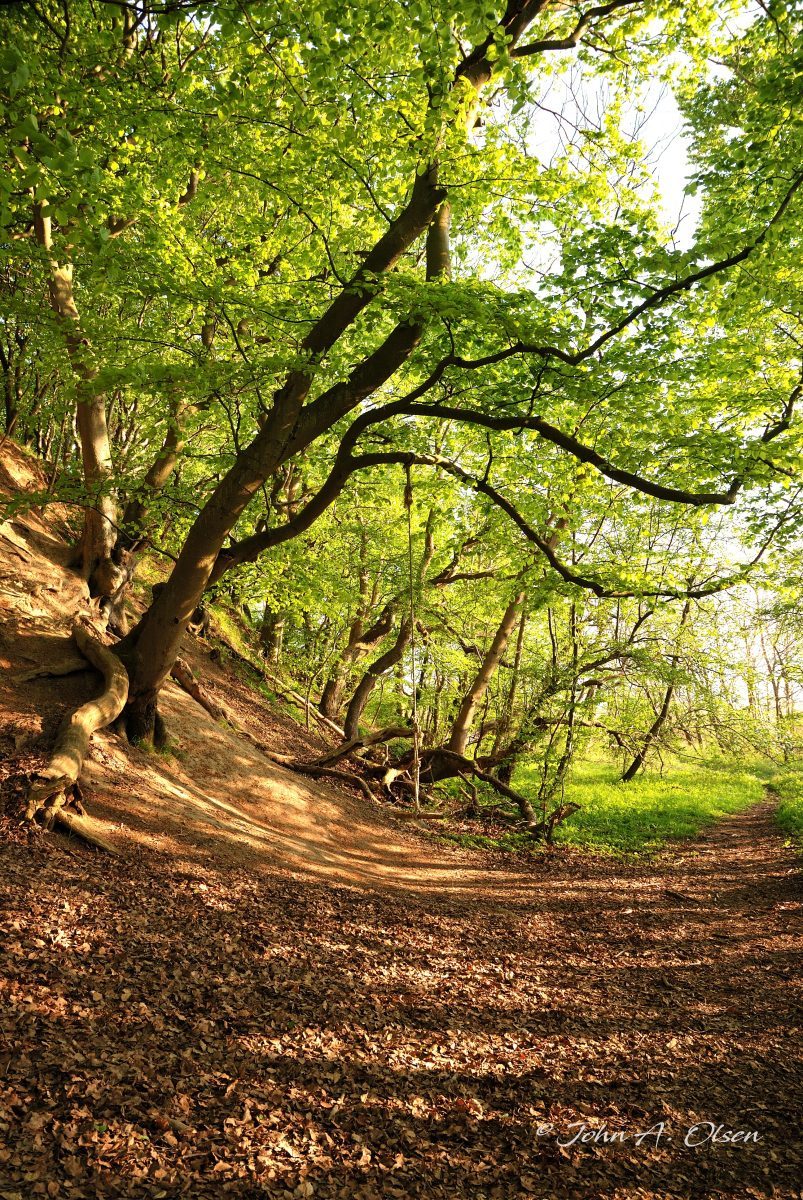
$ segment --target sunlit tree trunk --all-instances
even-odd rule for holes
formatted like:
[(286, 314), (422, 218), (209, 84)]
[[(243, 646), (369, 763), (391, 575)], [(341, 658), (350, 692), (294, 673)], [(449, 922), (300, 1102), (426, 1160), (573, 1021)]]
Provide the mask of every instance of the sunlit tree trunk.
[(447, 748), (455, 753), (464, 754), (476, 712), (498, 667), (519, 615), (526, 594), (521, 590), (509, 604), (504, 613), (498, 629), (477, 673), (462, 702), (456, 718), (453, 724)]
[[(92, 595), (107, 599), (113, 596), (120, 582), (120, 570), (113, 557), (117, 536), (117, 512), (110, 486), (113, 468), (106, 416), (105, 395), (95, 386), (99, 370), (92, 364), (89, 346), (81, 331), (79, 314), (74, 297), (72, 263), (60, 264), (51, 256), (48, 285), (50, 304), (62, 324), (66, 349), (77, 387), (76, 421), (81, 450), (84, 481), (95, 505), (86, 509), (80, 550), (82, 574), (87, 581)], [(37, 240), (47, 254), (52, 254), (51, 221), (40, 201), (34, 208), (34, 228)]]

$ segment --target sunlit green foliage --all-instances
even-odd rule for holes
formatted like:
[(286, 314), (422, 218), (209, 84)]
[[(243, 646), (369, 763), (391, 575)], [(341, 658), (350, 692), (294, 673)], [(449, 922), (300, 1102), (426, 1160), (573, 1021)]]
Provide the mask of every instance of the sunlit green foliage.
[(780, 798), (777, 814), (779, 825), (790, 837), (798, 848), (803, 849), (803, 771), (799, 768), (794, 771), (790, 771), (774, 775), (771, 781), (772, 789)]
[[(49, 498), (92, 507), (104, 489), (114, 495), (127, 543), (178, 561), (234, 476), (246, 472), (292, 373), (307, 372), (306, 400), (270, 470), (254, 473), (246, 503), (223, 522), (223, 553), (244, 539), (291, 525), (323, 489), (354, 419), (421, 391), (416, 411), (390, 411), (362, 432), (354, 452), (374, 456), (298, 534), (216, 579), (209, 596), (249, 611), (254, 639), (274, 621), (271, 655), (314, 703), (334, 677), (345, 701), (409, 618), (416, 634), (379, 681), (362, 716), (364, 726), (410, 721), (415, 698), (429, 744), (443, 739), (513, 596), (524, 590), (523, 622), (492, 674), (470, 736), (471, 756), (498, 757), (506, 740), (533, 763), (531, 800), (553, 803), (562, 795), (571, 759), (602, 744), (623, 768), (642, 747), (668, 692), (667, 719), (649, 740), (648, 766), (681, 745), (793, 756), (792, 715), (801, 678), (787, 617), (802, 593), (794, 565), (801, 512), (801, 427), (795, 411), (801, 376), (801, 22), (796, 6), (651, 1), (592, 9), (590, 34), (555, 50), (582, 11), (543, 6), (515, 46), (503, 23), (517, 7), (441, 3), (128, 5), (44, 2), (0, 10), (0, 286), (6, 428), (48, 461)], [(681, 105), (699, 215), (678, 230), (666, 210), (642, 118), (660, 83)], [(355, 277), (410, 200), (417, 179), (434, 170), (451, 210), (451, 273), (427, 272), (425, 227), (386, 268)], [(87, 369), (106, 410), (112, 471), (90, 486), (73, 422)], [(70, 265), (80, 320), (80, 348), (71, 347), (47, 297), (54, 262)], [(358, 291), (366, 305), (319, 354), (303, 341), (330, 306)], [(399, 331), (416, 331), (397, 363), (363, 391), (353, 381)], [(413, 459), (412, 547), (408, 546), (401, 455)], [(490, 84), (475, 93), (466, 73), (479, 54)], [(391, 616), (370, 650), (357, 645), (385, 611)], [(781, 632), (771, 645), (751, 637), (750, 623)], [(423, 579), (409, 577), (432, 551)], [(221, 545), (197, 555), (208, 567)]]

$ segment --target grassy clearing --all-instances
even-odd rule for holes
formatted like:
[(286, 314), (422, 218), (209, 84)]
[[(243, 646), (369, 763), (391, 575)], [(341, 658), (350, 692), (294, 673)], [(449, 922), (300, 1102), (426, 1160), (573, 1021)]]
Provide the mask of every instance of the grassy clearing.
[(615, 852), (642, 853), (657, 850), (670, 839), (693, 837), (705, 826), (729, 814), (741, 811), (762, 799), (765, 773), (761, 768), (715, 761), (670, 766), (663, 775), (645, 773), (628, 784), (621, 783), (617, 772), (608, 765), (584, 764), (575, 772), (567, 788), (567, 798), (581, 805), (581, 809), (559, 831), (557, 839), (564, 843)]
[(773, 790), (780, 798), (777, 814), (778, 823), (782, 829), (801, 850), (803, 850), (803, 765), (774, 776), (770, 782)]
[[(746, 809), (762, 799), (766, 783), (772, 778), (772, 766), (766, 763), (732, 763), (722, 760), (679, 762), (668, 765), (663, 774), (645, 773), (629, 784), (622, 784), (615, 766), (597, 761), (577, 764), (567, 785), (565, 798), (583, 806), (556, 831), (556, 842), (603, 854), (626, 856), (655, 853), (673, 839), (694, 837), (705, 826), (725, 816)], [(494, 836), (464, 830), (443, 836), (465, 847), (539, 853), (543, 851), (524, 834), (501, 832)], [(514, 777), (514, 786), (525, 794), (536, 795), (538, 778), (537, 767), (522, 767)], [(803, 838), (803, 776), (798, 776), (797, 820)]]
[[(614, 766), (599, 762), (587, 762), (576, 767), (566, 789), (566, 799), (582, 806), (557, 832), (556, 842), (610, 854), (639, 854), (656, 852), (670, 839), (693, 837), (706, 825), (726, 815), (744, 810), (762, 799), (764, 786), (772, 772), (764, 763), (746, 764), (712, 760), (669, 765), (662, 775), (647, 772), (629, 784), (622, 784)], [(527, 843), (519, 835), (503, 835), (500, 839), (472, 838), (472, 844), (519, 850)], [(537, 772), (535, 767), (524, 767), (517, 774), (513, 786), (532, 795), (537, 791)], [(803, 826), (803, 781), (802, 777), (798, 812)]]

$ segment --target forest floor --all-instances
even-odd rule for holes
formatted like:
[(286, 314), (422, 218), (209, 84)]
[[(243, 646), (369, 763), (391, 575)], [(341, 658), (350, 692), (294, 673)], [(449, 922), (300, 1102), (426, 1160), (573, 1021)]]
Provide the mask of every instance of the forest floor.
[[(57, 512), (13, 518), (0, 528), (1, 741), (9, 810), (0, 827), (0, 1197), (144, 1198), (293, 1197), (596, 1200), (800, 1197), (803, 1167), (799, 1130), (801, 1028), (795, 970), (802, 946), (800, 865), (777, 831), (768, 801), (648, 860), (625, 863), (561, 848), (528, 862), (447, 848), (364, 800), (283, 771), (170, 684), (164, 713), (175, 744), (169, 757), (132, 750), (107, 733), (95, 738), (86, 776), (87, 804), (120, 853), (112, 858), (55, 835), (27, 834), (13, 817), (24, 775), (43, 761), (61, 715), (96, 690), (93, 673), (15, 683), (14, 673), (56, 657), (85, 598), (66, 561)], [(273, 749), (302, 754), (321, 743), (193, 644), (187, 656), (243, 723)], [(6, 458), (7, 486), (24, 486), (25, 462)]]

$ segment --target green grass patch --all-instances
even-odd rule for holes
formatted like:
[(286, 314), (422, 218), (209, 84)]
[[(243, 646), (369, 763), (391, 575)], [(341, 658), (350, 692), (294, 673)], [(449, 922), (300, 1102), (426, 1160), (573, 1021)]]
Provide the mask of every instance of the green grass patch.
[[(762, 799), (765, 781), (771, 772), (764, 764), (731, 764), (721, 761), (703, 761), (694, 764), (682, 763), (668, 767), (663, 775), (645, 773), (627, 785), (620, 782), (618, 771), (609, 764), (592, 763), (578, 764), (566, 787), (566, 799), (582, 805), (556, 832), (556, 842), (614, 854), (642, 854), (657, 851), (672, 839), (693, 837), (705, 826), (728, 814), (742, 811)], [(537, 767), (524, 767), (517, 774), (513, 786), (527, 794), (534, 795), (537, 788)]]
[(245, 658), (250, 658), (254, 653), (253, 644), (256, 636), (254, 631), (246, 629), (244, 617), (218, 601), (208, 606), (213, 622), (213, 634), (215, 624), (219, 633), (226, 642)]
[(781, 828), (790, 838), (797, 847), (803, 850), (803, 764), (797, 767), (773, 776), (770, 782), (772, 789), (778, 796), (780, 801), (777, 811), (777, 821)]

